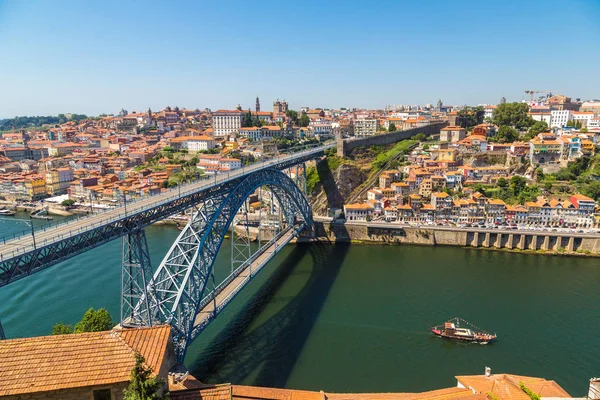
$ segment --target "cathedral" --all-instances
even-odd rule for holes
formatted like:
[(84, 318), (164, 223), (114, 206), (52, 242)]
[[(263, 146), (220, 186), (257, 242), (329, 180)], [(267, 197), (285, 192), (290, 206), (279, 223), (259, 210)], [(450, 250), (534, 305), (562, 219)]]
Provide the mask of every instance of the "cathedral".
[(288, 104), (284, 99), (281, 103), (278, 98), (273, 104), (273, 113), (275, 114), (286, 113), (288, 110)]

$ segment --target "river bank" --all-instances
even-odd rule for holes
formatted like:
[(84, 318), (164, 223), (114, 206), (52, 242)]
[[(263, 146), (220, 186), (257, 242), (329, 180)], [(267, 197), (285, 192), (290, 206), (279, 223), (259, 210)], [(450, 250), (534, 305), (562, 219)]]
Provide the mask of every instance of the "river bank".
[(466, 248), (479, 248), (527, 254), (547, 254), (589, 256), (600, 257), (600, 235), (571, 232), (525, 231), (511, 230), (488, 230), (471, 228), (445, 227), (432, 226), (428, 227), (414, 227), (400, 226), (383, 223), (366, 223), (332, 222), (314, 221), (314, 237), (304, 236), (297, 240), (301, 241), (314, 240), (326, 242), (334, 242), (425, 245), (430, 246), (454, 246)]

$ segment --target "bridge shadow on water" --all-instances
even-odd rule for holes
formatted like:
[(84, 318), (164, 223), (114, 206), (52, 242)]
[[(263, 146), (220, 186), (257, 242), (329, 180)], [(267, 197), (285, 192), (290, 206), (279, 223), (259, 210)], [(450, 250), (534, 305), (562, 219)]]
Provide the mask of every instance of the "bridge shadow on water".
[[(319, 243), (303, 244), (299, 243), (258, 291), (213, 341), (201, 350), (200, 354), (194, 357), (197, 361), (188, 367), (194, 376), (203, 381), (240, 383), (250, 378), (253, 385), (273, 387), (285, 387), (303, 348), (315, 324), (347, 254), (350, 243)], [(264, 322), (257, 326), (253, 326), (268, 304), (274, 300), (278, 291), (299, 266), (301, 259), (308, 255), (312, 258), (312, 268), (310, 274), (303, 287), (290, 299), (283, 299), (288, 303)]]

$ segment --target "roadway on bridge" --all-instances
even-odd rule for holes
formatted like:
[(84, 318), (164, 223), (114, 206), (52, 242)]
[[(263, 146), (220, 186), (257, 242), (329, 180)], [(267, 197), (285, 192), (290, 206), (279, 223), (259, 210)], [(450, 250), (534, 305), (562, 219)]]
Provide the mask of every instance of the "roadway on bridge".
[[(132, 215), (170, 202), (178, 198), (207, 189), (211, 187), (249, 174), (259, 170), (271, 167), (276, 167), (280, 164), (302, 157), (318, 153), (336, 145), (330, 144), (266, 161), (248, 166), (223, 175), (216, 175), (214, 179), (207, 179), (182, 186), (157, 195), (139, 200), (114, 209), (67, 222), (59, 225), (35, 232), (35, 243), (38, 248), (58, 242), (63, 239), (122, 219)], [(0, 259), (7, 259), (34, 250), (34, 238), (30, 235), (24, 235), (8, 241), (0, 245)]]
[(198, 312), (195, 319), (194, 326), (207, 325), (208, 321), (216, 315), (215, 310), (218, 311), (224, 307), (244, 286), (254, 275), (260, 271), (277, 252), (277, 250), (291, 241), (296, 236), (296, 230), (292, 228), (288, 228), (288, 230), (282, 233), (277, 240), (264, 247), (261, 253), (250, 263), (228, 284), (216, 294), (216, 301), (211, 301)]

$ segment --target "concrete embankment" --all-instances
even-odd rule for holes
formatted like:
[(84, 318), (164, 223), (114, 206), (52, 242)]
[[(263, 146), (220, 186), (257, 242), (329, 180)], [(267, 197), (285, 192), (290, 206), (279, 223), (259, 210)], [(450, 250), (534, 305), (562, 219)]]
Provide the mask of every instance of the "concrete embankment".
[(318, 240), (330, 242), (349, 242), (428, 245), (433, 246), (442, 245), (506, 250), (524, 252), (536, 252), (550, 254), (583, 255), (600, 256), (600, 235), (573, 233), (533, 231), (489, 230), (451, 228), (445, 227), (410, 227), (387, 224), (315, 222), (315, 233), (316, 239), (309, 239), (306, 235), (298, 240)]

